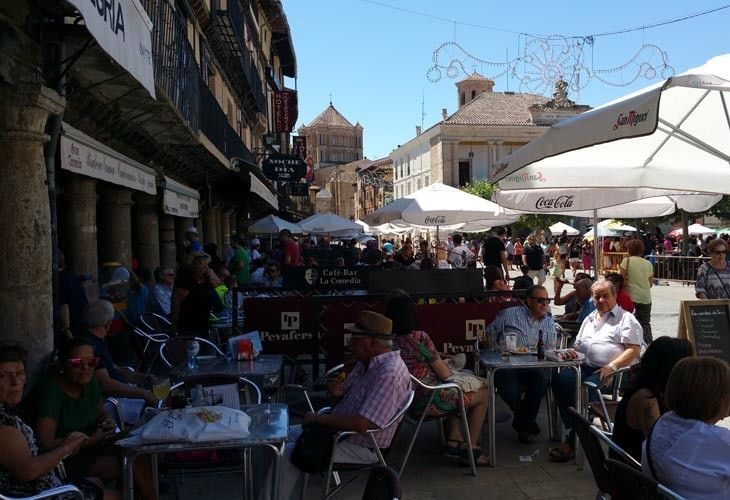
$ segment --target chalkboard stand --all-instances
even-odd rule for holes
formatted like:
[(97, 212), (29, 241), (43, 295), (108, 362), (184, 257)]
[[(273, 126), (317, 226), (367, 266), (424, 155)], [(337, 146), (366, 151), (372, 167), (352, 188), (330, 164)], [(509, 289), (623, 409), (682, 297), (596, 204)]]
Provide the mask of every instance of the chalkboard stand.
[[(679, 314), (678, 337), (688, 339), (693, 345), (698, 356), (708, 355), (719, 357), (730, 362), (730, 299), (709, 299), (702, 300), (681, 301)], [(708, 322), (698, 322), (697, 318), (708, 313), (712, 313), (712, 319)], [(708, 348), (713, 352), (705, 352)], [(704, 342), (698, 342), (701, 338)]]

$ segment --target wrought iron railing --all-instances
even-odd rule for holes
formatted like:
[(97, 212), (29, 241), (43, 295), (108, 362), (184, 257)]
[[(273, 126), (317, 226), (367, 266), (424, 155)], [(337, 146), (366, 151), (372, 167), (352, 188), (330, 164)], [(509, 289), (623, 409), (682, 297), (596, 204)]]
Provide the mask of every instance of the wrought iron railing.
[(244, 29), (245, 19), (237, 0), (227, 0), (225, 9), (221, 8), (219, 0), (211, 0), (211, 22), (206, 30), (210, 39), (219, 42), (211, 44), (215, 51), (219, 52), (219, 59), (229, 67), (230, 71), (235, 72), (240, 80), (240, 87), (235, 89), (245, 101), (252, 102), (257, 111), (267, 115), (267, 108), (263, 84), (254, 60), (246, 44)]
[(178, 111), (187, 125), (195, 132), (199, 127), (199, 88), (200, 72), (195, 57), (194, 51), (187, 37), (187, 27), (185, 22), (168, 2), (156, 0), (143, 0), (144, 7), (153, 24), (152, 41), (152, 53), (154, 65), (155, 84), (170, 101)]

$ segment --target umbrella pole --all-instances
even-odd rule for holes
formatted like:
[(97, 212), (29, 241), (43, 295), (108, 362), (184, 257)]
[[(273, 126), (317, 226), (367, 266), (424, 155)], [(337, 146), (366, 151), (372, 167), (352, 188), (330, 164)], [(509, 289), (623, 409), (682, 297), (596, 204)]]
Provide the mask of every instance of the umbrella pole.
[(594, 261), (595, 277), (597, 278), (600, 274), (600, 268), (601, 264), (600, 259), (600, 243), (598, 235), (598, 224), (597, 209), (593, 209), (593, 220), (594, 242)]

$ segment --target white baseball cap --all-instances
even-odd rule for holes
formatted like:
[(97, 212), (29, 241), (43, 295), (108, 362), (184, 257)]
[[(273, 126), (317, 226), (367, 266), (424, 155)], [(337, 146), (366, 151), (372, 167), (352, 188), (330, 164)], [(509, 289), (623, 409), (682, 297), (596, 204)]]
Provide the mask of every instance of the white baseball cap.
[(188, 233), (191, 233), (198, 234), (198, 230), (196, 227), (192, 226), (191, 226), (186, 229), (187, 234)]
[(253, 238), (251, 241), (251, 245), (254, 246), (260, 245), (260, 240), (257, 238)]

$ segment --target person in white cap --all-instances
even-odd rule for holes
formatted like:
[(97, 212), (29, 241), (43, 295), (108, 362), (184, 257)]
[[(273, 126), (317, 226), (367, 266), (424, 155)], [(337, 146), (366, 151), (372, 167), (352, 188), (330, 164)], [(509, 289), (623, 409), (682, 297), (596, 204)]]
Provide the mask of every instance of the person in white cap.
[(250, 243), (250, 253), (251, 261), (254, 261), (261, 258), (263, 256), (262, 255), (259, 250), (260, 246), (260, 240), (257, 238), (253, 238)]
[(198, 228), (191, 226), (186, 229), (184, 245), (186, 254), (189, 254), (193, 252), (198, 252), (203, 251), (202, 244), (199, 240)]

